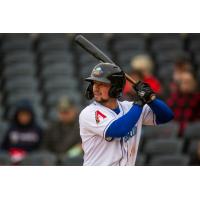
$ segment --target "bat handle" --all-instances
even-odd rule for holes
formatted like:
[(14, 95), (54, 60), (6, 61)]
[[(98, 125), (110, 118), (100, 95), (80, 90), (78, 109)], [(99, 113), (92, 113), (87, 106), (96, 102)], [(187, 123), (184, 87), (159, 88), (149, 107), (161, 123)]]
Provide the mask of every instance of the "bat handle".
[[(134, 85), (140, 81), (138, 80), (136, 80), (132, 78), (132, 77), (125, 73), (125, 76), (128, 81), (132, 84)], [(152, 94), (150, 98), (152, 102), (156, 97), (156, 95), (154, 94)]]
[(139, 81), (132, 78), (132, 77), (125, 73), (125, 76), (128, 81), (132, 84), (134, 85)]

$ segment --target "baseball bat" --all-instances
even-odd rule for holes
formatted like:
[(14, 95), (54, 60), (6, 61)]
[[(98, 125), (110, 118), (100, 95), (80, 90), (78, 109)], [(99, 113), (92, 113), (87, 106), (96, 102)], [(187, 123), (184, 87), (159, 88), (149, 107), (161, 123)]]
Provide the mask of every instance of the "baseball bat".
[[(106, 62), (116, 64), (106, 55), (96, 46), (91, 42), (85, 38), (85, 37), (81, 35), (77, 35), (75, 38), (76, 43), (78, 44), (84, 49), (96, 58), (101, 61), (105, 63)], [(128, 81), (133, 84), (133, 85), (137, 83), (138, 81), (134, 79), (127, 74), (125, 72), (125, 76)]]

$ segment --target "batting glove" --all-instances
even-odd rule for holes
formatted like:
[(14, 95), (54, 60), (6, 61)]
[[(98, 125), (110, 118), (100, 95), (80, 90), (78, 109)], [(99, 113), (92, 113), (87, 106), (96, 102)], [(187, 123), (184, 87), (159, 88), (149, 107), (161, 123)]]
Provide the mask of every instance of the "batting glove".
[(155, 94), (149, 85), (150, 84), (145, 83), (141, 81), (140, 81), (134, 85), (133, 88), (136, 92), (138, 96), (143, 102), (145, 104), (147, 104), (154, 100), (156, 98)]

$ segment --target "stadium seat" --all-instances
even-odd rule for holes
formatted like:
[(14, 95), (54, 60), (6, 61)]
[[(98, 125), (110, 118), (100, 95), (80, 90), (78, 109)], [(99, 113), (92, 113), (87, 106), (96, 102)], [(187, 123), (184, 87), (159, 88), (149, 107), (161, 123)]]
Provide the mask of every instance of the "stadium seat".
[(189, 49), (191, 52), (192, 53), (199, 52), (200, 50), (200, 38), (196, 39), (191, 40), (190, 44), (189, 42)]
[(185, 166), (189, 165), (189, 160), (190, 160), (188, 156), (186, 155), (163, 155), (161, 156), (156, 156), (151, 159), (149, 163), (150, 166)]
[(178, 132), (179, 126), (176, 122), (169, 122), (171, 123), (163, 124), (162, 124), (158, 126), (147, 126), (143, 128), (142, 133), (142, 137), (145, 139), (143, 140), (147, 140), (155, 138), (155, 139), (160, 138), (176, 138), (178, 136)]
[(75, 73), (76, 70), (74, 66), (64, 62), (59, 62), (61, 63), (48, 64), (50, 65), (43, 66), (43, 68), (41, 74), (42, 72), (42, 77), (45, 78), (55, 76), (62, 75), (68, 77), (66, 76), (70, 76), (73, 77)]
[(179, 154), (181, 152), (182, 152), (183, 145), (183, 141), (179, 139), (152, 139), (148, 140), (144, 147), (144, 153), (148, 155), (148, 156), (159, 155), (169, 155), (174, 154), (172, 155)]
[(28, 154), (28, 155), (21, 163), (21, 165), (26, 166), (52, 166), (56, 165), (57, 159), (55, 155), (49, 152), (41, 151), (37, 151), (39, 152), (36, 152)]
[(190, 143), (187, 151), (188, 155), (193, 156), (197, 154), (198, 145), (200, 145), (200, 140), (197, 140), (195, 139), (190, 142)]
[(199, 122), (195, 122), (193, 123), (189, 123), (185, 130), (184, 134), (184, 138), (187, 140), (198, 139), (200, 139), (200, 124)]
[(14, 51), (16, 52), (6, 54), (4, 57), (3, 61), (5, 65), (8, 65), (13, 63), (26, 62), (34, 63), (35, 61), (35, 57), (33, 52), (29, 51)]
[(3, 72), (3, 76), (6, 78), (13, 77), (11, 78), (18, 76), (34, 76), (36, 73), (36, 67), (33, 65), (29, 63), (22, 63), (20, 64), (21, 63), (14, 65), (8, 65), (6, 66), (4, 71)]
[(29, 99), (32, 103), (36, 104), (41, 102), (41, 97), (39, 93), (26, 90), (21, 90), (21, 92), (19, 91), (14, 93), (10, 93), (10, 95), (8, 95), (6, 103), (7, 105), (11, 106), (15, 104), (20, 100), (25, 99)]
[(3, 38), (1, 47), (3, 52), (6, 53), (12, 52), (15, 51), (22, 50), (31, 51), (32, 49), (32, 40), (29, 38), (18, 38), (14, 39), (13, 37), (13, 39), (9, 38), (10, 39), (4, 40)]
[[(4, 136), (4, 135), (7, 130), (9, 126), (8, 122), (4, 121), (1, 121), (0, 126), (0, 135), (3, 136)], [(0, 142), (1, 142), (1, 141), (0, 140)]]
[(5, 91), (8, 92), (15, 91), (19, 89), (20, 91), (20, 89), (24, 89), (37, 90), (38, 86), (37, 78), (36, 80), (35, 78), (31, 76), (27, 77), (29, 76), (23, 76), (19, 77), (19, 76), (16, 78), (11, 79), (13, 78), (11, 78), (6, 80), (6, 82), (4, 86)]
[(162, 65), (168, 63), (173, 63), (177, 60), (176, 59), (183, 56), (189, 59), (190, 57), (188, 53), (182, 50), (179, 50), (174, 49), (164, 52), (157, 52), (155, 57), (156, 61), (159, 65)]
[(59, 50), (67, 51), (69, 48), (69, 44), (66, 39), (57, 39), (55, 40), (44, 40), (39, 42), (37, 50), (42, 53), (43, 52), (48, 52), (52, 51)]
[(83, 164), (83, 157), (82, 156), (76, 157), (71, 158), (66, 156), (66, 158), (65, 156), (62, 160), (62, 164), (65, 166), (82, 166)]
[(174, 69), (174, 63), (170, 62), (166, 63), (160, 64), (158, 66), (157, 74), (158, 78), (160, 78), (160, 81), (161, 79), (163, 84), (167, 83), (169, 86), (169, 84), (172, 80), (172, 76)]
[(68, 91), (69, 90), (76, 90), (78, 87), (78, 82), (77, 80), (73, 78), (69, 78), (69, 76), (66, 80), (66, 76), (56, 76), (56, 78), (55, 76), (53, 80), (50, 76), (49, 80), (48, 78), (44, 84), (44, 91), (48, 93), (49, 91), (53, 91), (61, 89), (64, 90)]
[(12, 164), (9, 154), (5, 152), (0, 152), (0, 166), (8, 166), (12, 165)]
[(144, 166), (146, 161), (146, 156), (142, 154), (138, 154), (137, 156), (135, 165), (138, 166)]
[(5, 112), (5, 108), (1, 106), (0, 107), (0, 119), (1, 121), (3, 117)]
[(42, 33), (38, 34), (38, 40), (40, 41), (44, 41), (42, 40), (46, 41), (51, 40), (49, 41), (54, 40), (64, 39), (68, 38), (68, 34), (62, 33)]
[(134, 38), (129, 40), (124, 40), (118, 41), (113, 44), (113, 50), (114, 52), (133, 51), (145, 51), (146, 49), (146, 45), (145, 40), (141, 38), (141, 39), (136, 38), (135, 40)]
[(184, 48), (183, 43), (181, 39), (174, 39), (170, 38), (172, 39), (159, 39), (153, 42), (151, 48), (151, 50), (155, 53), (164, 52), (166, 51), (181, 50)]
[(88, 63), (99, 62), (96, 60), (97, 59), (92, 56), (92, 55), (85, 53), (80, 56), (79, 57), (78, 62), (80, 66), (90, 64)]
[(8, 122), (4, 121), (0, 121), (0, 145), (1, 145), (7, 130), (9, 126)]
[(44, 55), (40, 57), (40, 62), (43, 66), (48, 65), (52, 63), (66, 63), (71, 66), (73, 63), (73, 55), (70, 53), (66, 51), (67, 52), (62, 52), (64, 51), (60, 52), (59, 51), (57, 52), (56, 52), (45, 54)]
[(48, 109), (47, 115), (47, 119), (50, 121), (56, 121), (58, 118), (58, 113), (56, 108), (54, 107), (50, 109)]

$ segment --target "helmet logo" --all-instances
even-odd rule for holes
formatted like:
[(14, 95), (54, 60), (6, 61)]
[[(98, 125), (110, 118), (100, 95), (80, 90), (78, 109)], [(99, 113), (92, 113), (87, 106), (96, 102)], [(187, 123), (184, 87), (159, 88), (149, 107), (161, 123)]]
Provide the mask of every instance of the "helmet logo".
[(93, 69), (92, 74), (93, 76), (97, 77), (101, 77), (103, 75), (103, 71), (101, 67), (96, 67), (98, 68)]

